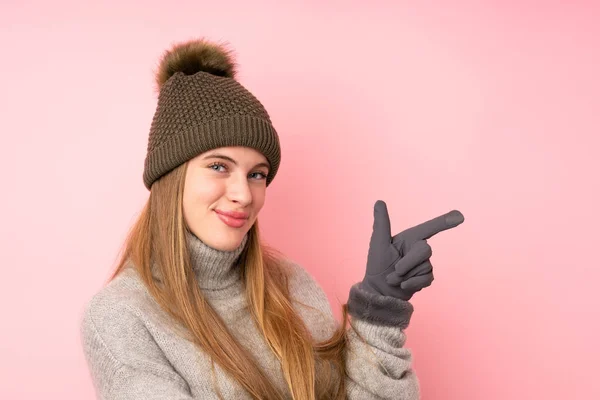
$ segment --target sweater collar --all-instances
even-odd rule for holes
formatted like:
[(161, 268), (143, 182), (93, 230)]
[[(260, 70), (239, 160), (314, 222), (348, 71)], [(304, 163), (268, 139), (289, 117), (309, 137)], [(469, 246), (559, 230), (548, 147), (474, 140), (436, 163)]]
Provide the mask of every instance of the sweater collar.
[(248, 238), (248, 234), (245, 235), (240, 245), (235, 249), (231, 251), (224, 251), (213, 248), (209, 246), (186, 228), (186, 238), (190, 255), (190, 260), (200, 288), (206, 293), (215, 292), (232, 286), (241, 284), (241, 269), (238, 263), (239, 257), (245, 248)]

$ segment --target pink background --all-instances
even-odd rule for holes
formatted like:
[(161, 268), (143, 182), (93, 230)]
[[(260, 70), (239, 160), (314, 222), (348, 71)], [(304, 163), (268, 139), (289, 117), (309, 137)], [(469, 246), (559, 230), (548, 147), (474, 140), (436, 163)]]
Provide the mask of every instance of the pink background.
[(0, 399), (94, 399), (93, 389), (79, 342), (79, 319), (83, 306), (108, 277), (125, 234), (148, 194), (141, 181), (149, 125), (155, 106), (153, 70), (163, 50), (175, 42), (198, 36), (229, 42), (237, 54), (241, 81), (266, 105), (281, 136), (283, 159), (279, 174), (270, 188), (261, 219), (266, 239), (309, 269), (324, 287), (339, 318), (338, 302), (346, 301), (349, 287), (363, 276), (375, 200), (382, 199), (388, 203), (394, 233), (455, 208), (467, 216), (464, 225), (431, 238), (436, 282), (412, 298), (416, 310), (407, 334), (425, 399), (599, 399), (599, 282), (598, 240), (600, 97), (599, 4), (556, 2), (403, 2), (228, 1), (217, 7), (216, 2), (153, 2), (9, 1), (0, 5), (1, 78), (0, 115), (3, 222), (0, 226), (2, 265), (0, 367)]

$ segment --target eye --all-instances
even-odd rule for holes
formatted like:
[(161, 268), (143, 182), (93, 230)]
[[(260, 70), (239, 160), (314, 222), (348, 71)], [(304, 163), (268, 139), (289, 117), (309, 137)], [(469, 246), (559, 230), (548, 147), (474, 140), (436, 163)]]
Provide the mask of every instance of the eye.
[(265, 174), (261, 172), (257, 172), (250, 175), (259, 175), (262, 177), (258, 180), (262, 179), (266, 179), (267, 178), (267, 174)]
[[(207, 167), (210, 168), (217, 172), (226, 172), (224, 171), (219, 171), (218, 168), (221, 167), (227, 169), (227, 167), (224, 163), (216, 162), (212, 164)], [(258, 175), (259, 177), (255, 179), (257, 180), (266, 180), (268, 175), (262, 172), (255, 172), (250, 174), (250, 176), (254, 176)]]
[(218, 167), (216, 168), (221, 167), (226, 168), (226, 164), (225, 166), (224, 164), (219, 162), (216, 162), (214, 163), (210, 165), (209, 164), (209, 168), (213, 169), (213, 170), (217, 171), (219, 170), (212, 167)]

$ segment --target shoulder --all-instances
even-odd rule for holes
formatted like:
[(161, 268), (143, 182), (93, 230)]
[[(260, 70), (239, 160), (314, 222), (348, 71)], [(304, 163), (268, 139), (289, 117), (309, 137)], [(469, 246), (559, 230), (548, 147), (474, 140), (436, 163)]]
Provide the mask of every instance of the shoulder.
[(300, 264), (294, 260), (288, 259), (283, 261), (289, 272), (289, 284), (290, 292), (294, 297), (301, 298), (305, 300), (310, 300), (311, 303), (317, 303), (327, 301), (327, 298), (323, 289), (313, 275)]
[(153, 299), (134, 269), (128, 268), (92, 296), (85, 304), (80, 319), (80, 333), (84, 348), (89, 349), (100, 346), (110, 348), (117, 359), (130, 344), (129, 340), (135, 340), (141, 335), (147, 335), (148, 326), (160, 313), (158, 305)]
[(83, 314), (83, 318), (84, 322), (92, 322), (101, 323), (100, 319), (104, 319), (111, 316), (121, 316), (125, 313), (131, 314), (135, 314), (147, 304), (148, 300), (148, 293), (141, 280), (133, 269), (128, 268), (108, 283), (89, 298), (84, 307)]
[(101, 392), (106, 392), (115, 388), (114, 379), (118, 378), (119, 371), (129, 370), (143, 378), (147, 372), (155, 378), (163, 378), (171, 382), (176, 382), (185, 389), (185, 384), (172, 367), (158, 340), (173, 329), (171, 324), (165, 323), (166, 313), (162, 312), (158, 304), (154, 301), (135, 270), (127, 269), (97, 292), (85, 305), (80, 322), (80, 338), (84, 354), (93, 377)]
[(334, 318), (328, 298), (322, 287), (310, 272), (305, 269), (302, 265), (292, 259), (287, 259), (283, 261), (290, 272), (288, 284), (292, 301), (295, 308), (317, 340), (324, 340), (329, 338), (336, 326), (336, 322)]

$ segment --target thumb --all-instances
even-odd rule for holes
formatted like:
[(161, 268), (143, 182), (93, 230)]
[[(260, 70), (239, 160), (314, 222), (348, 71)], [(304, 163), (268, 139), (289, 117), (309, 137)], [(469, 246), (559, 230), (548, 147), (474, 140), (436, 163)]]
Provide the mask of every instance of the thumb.
[(391, 229), (388, 211), (385, 201), (379, 200), (375, 202), (374, 211), (374, 217), (373, 230), (370, 243), (370, 250), (378, 252), (385, 252), (391, 243)]

